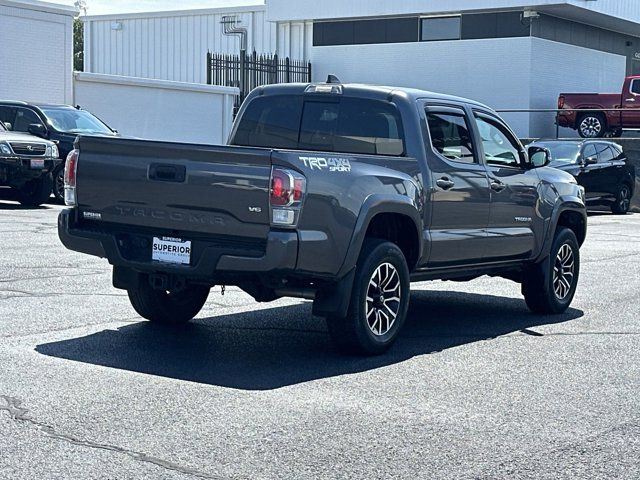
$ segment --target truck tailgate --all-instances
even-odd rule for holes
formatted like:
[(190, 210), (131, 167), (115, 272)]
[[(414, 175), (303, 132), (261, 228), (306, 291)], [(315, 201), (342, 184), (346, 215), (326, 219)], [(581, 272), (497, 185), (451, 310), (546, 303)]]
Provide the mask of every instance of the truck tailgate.
[(271, 169), (271, 151), (267, 149), (221, 146), (192, 145), (116, 138), (80, 137), (78, 141), (79, 156), (77, 172), (77, 196), (80, 218), (98, 219), (103, 223), (155, 228), (178, 233), (196, 233), (265, 239), (269, 230), (269, 185)]

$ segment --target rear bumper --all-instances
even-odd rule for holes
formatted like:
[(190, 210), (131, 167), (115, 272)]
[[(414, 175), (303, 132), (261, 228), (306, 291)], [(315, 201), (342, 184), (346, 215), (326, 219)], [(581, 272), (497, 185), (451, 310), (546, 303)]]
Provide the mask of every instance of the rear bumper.
[[(130, 248), (123, 236), (105, 229), (83, 227), (76, 222), (74, 209), (64, 209), (58, 217), (58, 232), (60, 240), (68, 249), (95, 256), (108, 259), (109, 263), (115, 266), (128, 268), (140, 272), (172, 274), (197, 279), (210, 280), (221, 274), (279, 273), (295, 270), (298, 250), (298, 236), (296, 232), (278, 231), (270, 231), (264, 248), (260, 251), (250, 251), (245, 248), (236, 248), (232, 245), (223, 245), (219, 242), (213, 241), (199, 240), (192, 259), (192, 265), (173, 265), (140, 258), (139, 251), (148, 247), (137, 245)], [(134, 238), (144, 240), (145, 235), (138, 235)], [(138, 249), (132, 253), (133, 248)]]

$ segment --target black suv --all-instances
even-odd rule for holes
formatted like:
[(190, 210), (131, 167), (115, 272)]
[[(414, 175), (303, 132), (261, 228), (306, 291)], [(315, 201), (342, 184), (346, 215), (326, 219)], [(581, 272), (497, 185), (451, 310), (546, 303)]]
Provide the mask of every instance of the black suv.
[(30, 103), (13, 101), (0, 101), (0, 121), (11, 131), (28, 133), (55, 142), (58, 146), (60, 157), (63, 161), (52, 173), (53, 179), (53, 193), (58, 201), (64, 202), (64, 166), (67, 155), (73, 148), (73, 144), (78, 134), (116, 136), (117, 132), (89, 112), (76, 107), (65, 105), (34, 104)]
[(608, 206), (615, 214), (625, 214), (629, 211), (635, 187), (635, 167), (629, 164), (621, 146), (611, 141), (597, 140), (550, 140), (534, 142), (530, 145), (550, 149), (552, 159), (549, 165), (572, 174), (585, 189), (587, 204)]

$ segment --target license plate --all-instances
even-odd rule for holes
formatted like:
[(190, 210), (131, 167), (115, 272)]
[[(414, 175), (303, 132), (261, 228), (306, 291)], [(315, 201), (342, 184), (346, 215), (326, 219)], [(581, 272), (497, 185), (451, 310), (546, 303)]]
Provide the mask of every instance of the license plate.
[(152, 254), (152, 260), (167, 263), (187, 265), (190, 264), (191, 248), (191, 241), (188, 241), (177, 238), (167, 237), (153, 237)]
[(44, 169), (45, 163), (44, 159), (31, 159), (30, 162), (30, 168), (33, 169)]

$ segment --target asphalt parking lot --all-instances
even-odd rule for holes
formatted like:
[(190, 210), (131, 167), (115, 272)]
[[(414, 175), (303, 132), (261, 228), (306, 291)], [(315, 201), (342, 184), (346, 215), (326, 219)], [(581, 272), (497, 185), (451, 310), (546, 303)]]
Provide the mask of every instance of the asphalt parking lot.
[(56, 229), (57, 206), (25, 210), (13, 202), (0, 199), (0, 478), (19, 479), (361, 478), (558, 478), (585, 479), (640, 478), (640, 213), (622, 217), (598, 213), (589, 217), (588, 239), (582, 251), (581, 279), (573, 308), (561, 316), (545, 317), (530, 315), (514, 282), (485, 278), (468, 283), (438, 282), (415, 284), (408, 321), (401, 339), (388, 355), (375, 358), (347, 358), (332, 351), (323, 320), (311, 317), (309, 303), (290, 299), (261, 305), (234, 288), (213, 290), (205, 309), (194, 323), (180, 330), (152, 326), (135, 315), (124, 293), (112, 288), (107, 262), (71, 252), (59, 245)]

